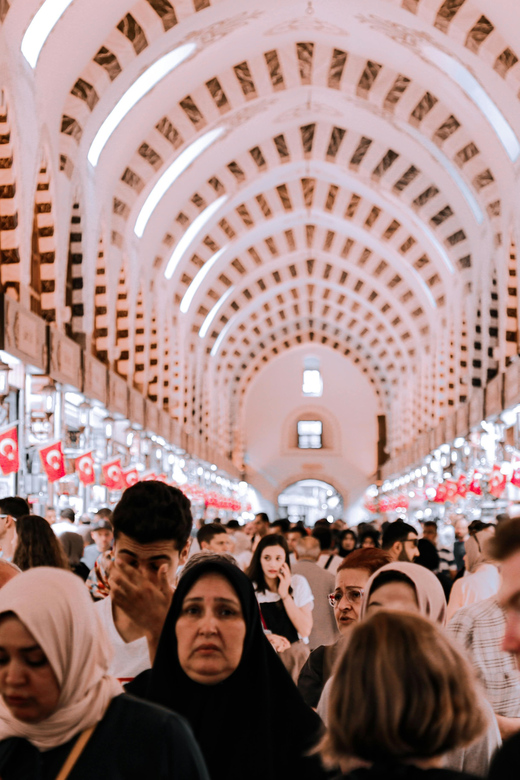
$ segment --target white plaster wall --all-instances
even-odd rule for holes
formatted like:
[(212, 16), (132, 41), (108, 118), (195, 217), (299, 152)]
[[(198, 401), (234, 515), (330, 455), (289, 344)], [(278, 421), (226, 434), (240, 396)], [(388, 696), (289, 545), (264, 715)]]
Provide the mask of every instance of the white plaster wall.
[[(377, 403), (375, 394), (369, 381), (350, 359), (326, 347), (305, 344), (269, 363), (252, 383), (246, 395), (245, 404), (245, 436), (247, 469), (254, 481), (254, 471), (262, 478), (262, 493), (275, 504), (279, 492), (288, 484), (303, 478), (316, 478), (331, 482), (342, 494), (346, 504), (355, 501), (369, 484), (376, 469), (377, 427)], [(290, 448), (290, 436), (300, 411), (305, 412), (305, 419), (314, 409), (319, 420), (321, 410), (325, 411), (327, 418), (334, 425), (332, 450), (295, 450)], [(322, 398), (311, 398), (302, 396), (302, 374), (305, 357), (310, 355), (319, 357), (324, 388)], [(266, 484), (271, 485), (271, 495), (266, 495)]]

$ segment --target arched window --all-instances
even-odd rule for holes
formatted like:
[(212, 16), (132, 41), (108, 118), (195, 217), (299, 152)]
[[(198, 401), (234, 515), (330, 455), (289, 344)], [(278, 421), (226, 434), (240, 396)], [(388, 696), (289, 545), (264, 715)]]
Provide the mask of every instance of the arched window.
[(298, 444), (298, 448), (303, 449), (322, 449), (322, 441), (323, 425), (320, 420), (300, 420), (297, 422)]

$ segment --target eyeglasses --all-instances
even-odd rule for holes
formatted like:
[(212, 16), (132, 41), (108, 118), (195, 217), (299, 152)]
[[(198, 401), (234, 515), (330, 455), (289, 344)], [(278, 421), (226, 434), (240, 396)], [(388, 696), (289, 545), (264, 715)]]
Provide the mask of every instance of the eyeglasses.
[(347, 586), (344, 592), (338, 590), (335, 592), (328, 595), (329, 604), (333, 607), (337, 606), (343, 598), (344, 596), (350, 604), (354, 606), (359, 604), (364, 594), (364, 590), (360, 588), (352, 586)]

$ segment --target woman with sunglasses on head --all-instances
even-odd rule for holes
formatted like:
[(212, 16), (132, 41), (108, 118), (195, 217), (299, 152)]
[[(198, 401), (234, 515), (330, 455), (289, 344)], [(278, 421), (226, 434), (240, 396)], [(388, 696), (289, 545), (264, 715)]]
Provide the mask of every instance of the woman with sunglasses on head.
[(250, 565), (246, 572), (255, 589), (264, 627), (275, 638), (281, 637), (285, 641), (280, 652), (280, 657), (296, 683), (300, 670), (309, 654), (307, 643), (313, 624), (312, 612), (314, 604), (313, 594), (307, 580), (301, 575), (291, 573), (288, 547), (284, 537), (276, 534), (263, 537), (256, 548)]
[[(334, 644), (321, 646), (312, 651), (299, 674), (298, 687), (304, 699), (309, 706), (316, 708), (325, 684), (331, 675), (334, 664), (358, 619), (364, 589), (369, 579), (378, 569), (391, 561), (390, 554), (378, 549), (358, 549), (349, 554), (337, 569), (334, 592), (329, 595), (329, 608), (334, 609), (334, 615), (340, 636)], [(320, 605), (316, 608), (326, 609), (328, 605)]]

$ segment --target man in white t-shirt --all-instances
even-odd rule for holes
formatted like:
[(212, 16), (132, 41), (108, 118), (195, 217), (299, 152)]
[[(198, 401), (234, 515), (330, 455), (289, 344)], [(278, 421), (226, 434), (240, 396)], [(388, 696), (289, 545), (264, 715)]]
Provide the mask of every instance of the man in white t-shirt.
[(105, 626), (114, 654), (109, 673), (126, 682), (152, 665), (161, 632), (171, 601), (177, 568), (185, 563), (189, 549), (188, 540), (192, 524), (190, 502), (181, 491), (162, 482), (138, 482), (125, 491), (113, 514), (114, 542), (114, 559), (109, 574), (110, 595), (95, 605), (101, 620)]

